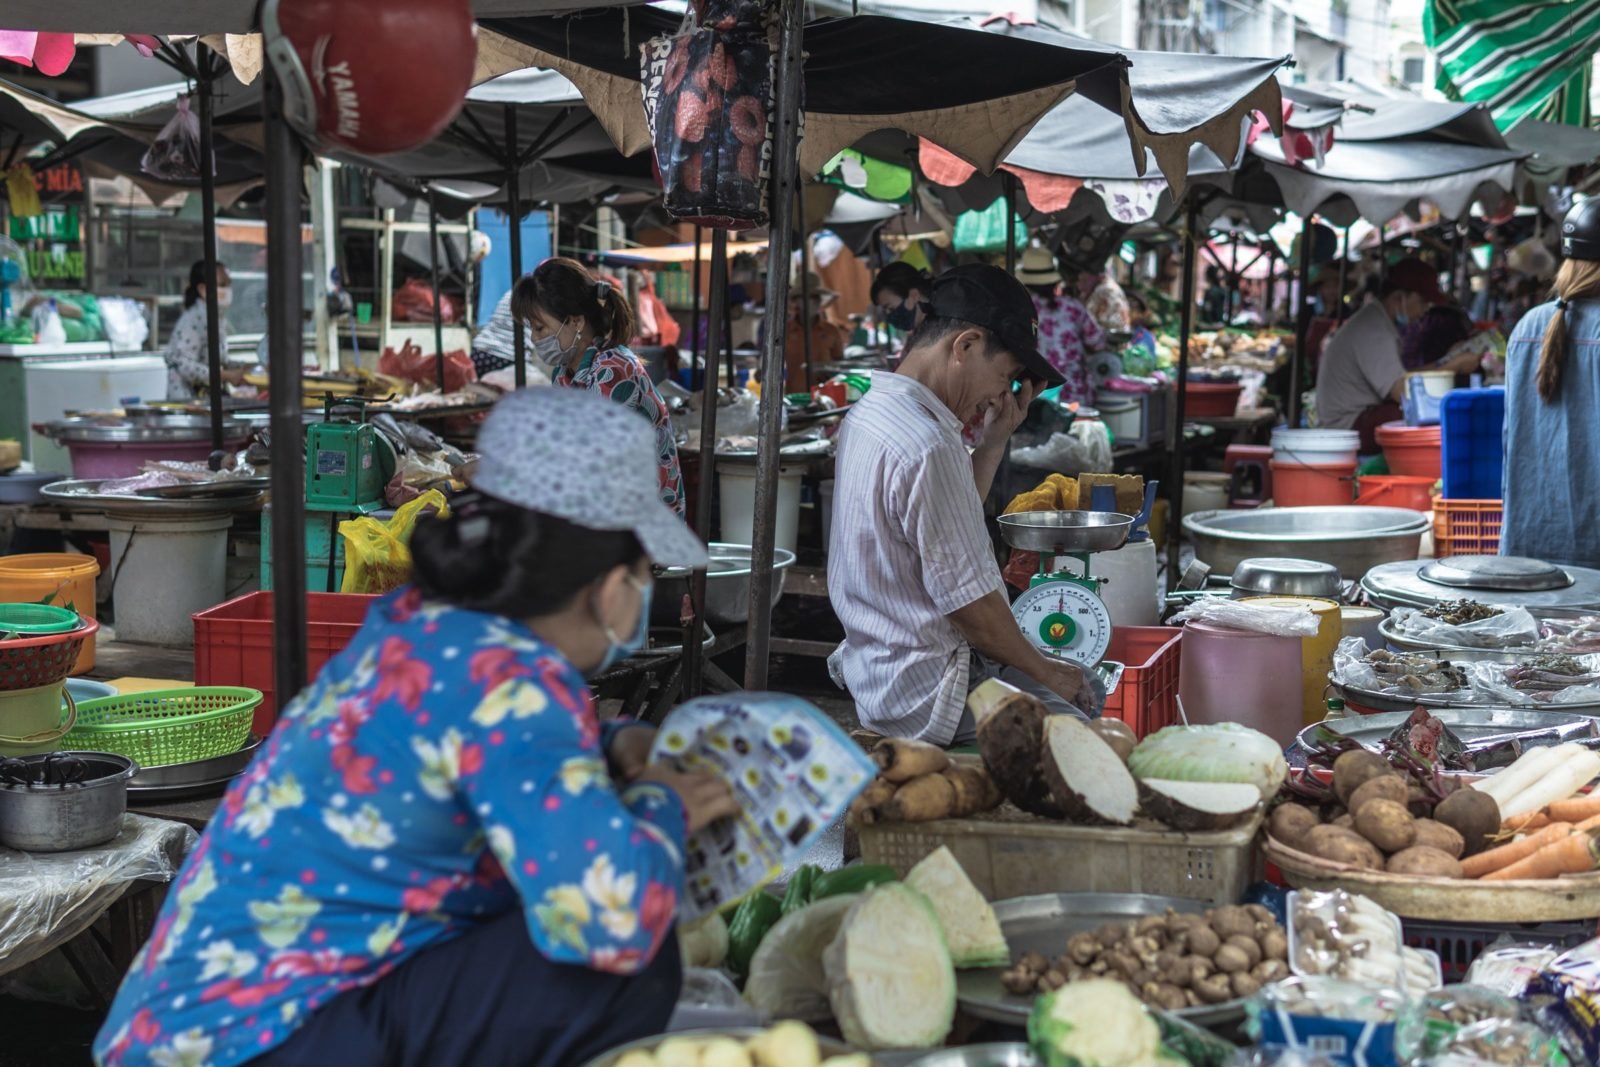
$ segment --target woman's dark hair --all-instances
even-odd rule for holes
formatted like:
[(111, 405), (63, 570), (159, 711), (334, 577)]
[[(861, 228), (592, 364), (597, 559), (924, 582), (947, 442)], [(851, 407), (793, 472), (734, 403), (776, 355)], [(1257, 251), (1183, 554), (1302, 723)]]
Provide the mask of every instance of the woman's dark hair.
[(1546, 404), (1553, 404), (1559, 398), (1564, 370), (1570, 346), (1567, 312), (1570, 303), (1579, 299), (1600, 296), (1600, 261), (1569, 259), (1562, 263), (1557, 273), (1552, 293), (1557, 302), (1555, 310), (1547, 323), (1540, 350), (1540, 360), (1536, 373), (1537, 392)]
[(596, 530), (480, 494), (458, 497), (448, 518), (426, 517), (419, 521), (412, 534), (413, 582), (424, 596), (470, 610), (522, 619), (564, 610), (579, 592), (617, 566), (632, 566), (644, 556), (644, 550), (632, 532)]
[(633, 338), (636, 320), (625, 295), (609, 282), (599, 279), (580, 263), (568, 258), (552, 258), (543, 262), (531, 273), (522, 277), (514, 286), (511, 309), (518, 322), (530, 322), (540, 309), (559, 322), (578, 316), (587, 323), (597, 342), (624, 346)]
[(1041, 301), (1049, 308), (1053, 310), (1059, 306), (1060, 283), (1049, 283), (1051, 284), (1030, 285), (1026, 286), (1032, 296)]
[(881, 291), (888, 289), (904, 300), (914, 288), (925, 296), (931, 292), (933, 280), (932, 275), (904, 261), (896, 261), (886, 266), (874, 277), (870, 290), (870, 299), (876, 304)]
[[(193, 263), (190, 270), (188, 284), (184, 294), (184, 309), (190, 308), (200, 299), (199, 286), (207, 284), (206, 271), (206, 264), (204, 260), (200, 260)], [(215, 267), (218, 282), (225, 276), (226, 268), (219, 262)]]

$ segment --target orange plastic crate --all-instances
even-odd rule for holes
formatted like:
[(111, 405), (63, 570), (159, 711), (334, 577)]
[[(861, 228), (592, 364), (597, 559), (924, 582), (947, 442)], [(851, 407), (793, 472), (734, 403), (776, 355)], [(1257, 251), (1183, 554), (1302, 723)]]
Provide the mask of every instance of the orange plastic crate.
[(1108, 696), (1103, 716), (1124, 721), (1140, 739), (1164, 727), (1178, 722), (1179, 662), (1181, 628), (1163, 627), (1119, 627), (1114, 629), (1106, 659), (1126, 664), (1117, 690)]
[(1448, 500), (1440, 498), (1434, 501), (1434, 551), (1437, 558), (1464, 555), (1497, 555), (1499, 550), (1503, 513), (1503, 500)]

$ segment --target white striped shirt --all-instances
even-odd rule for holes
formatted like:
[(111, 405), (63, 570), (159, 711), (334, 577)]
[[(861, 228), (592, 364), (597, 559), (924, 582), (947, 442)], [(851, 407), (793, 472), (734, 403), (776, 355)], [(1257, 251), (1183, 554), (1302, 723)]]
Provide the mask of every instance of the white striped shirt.
[(844, 419), (838, 439), (828, 580), (829, 596), (847, 636), (828, 662), (835, 681), (849, 690), (863, 725), (884, 734), (948, 744), (960, 722), (968, 689), (970, 648), (946, 616), (1004, 587), (983, 518), (983, 511), (960, 421), (926, 386), (904, 375), (875, 371), (871, 388)]

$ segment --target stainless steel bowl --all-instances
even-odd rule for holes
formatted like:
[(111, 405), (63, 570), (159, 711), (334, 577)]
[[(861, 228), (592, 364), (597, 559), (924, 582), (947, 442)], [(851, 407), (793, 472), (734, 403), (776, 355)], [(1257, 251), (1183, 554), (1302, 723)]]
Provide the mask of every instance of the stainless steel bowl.
[(1286, 557), (1328, 563), (1353, 580), (1380, 564), (1417, 559), (1423, 534), (1431, 527), (1431, 517), (1409, 509), (1349, 506), (1247, 509), (1243, 510), (1214, 510), (1183, 517), (1183, 528), (1194, 544), (1196, 557), (1218, 572), (1232, 574), (1244, 560), (1265, 556)]
[[(91, 764), (92, 777), (86, 781), (62, 786), (0, 784), (0, 845), (29, 852), (60, 852), (92, 847), (110, 840), (119, 834), (126, 808), (128, 782), (139, 772), (137, 763), (121, 755), (97, 752), (72, 752)], [(57, 753), (19, 757), (25, 762), (41, 762)]]
[[(707, 546), (710, 558), (706, 586), (706, 616), (710, 622), (723, 624), (743, 623), (748, 620), (751, 571), (751, 546), (723, 543), (713, 543)], [(657, 626), (679, 626), (683, 597), (690, 592), (691, 569), (674, 567), (657, 572), (652, 603), (651, 622)], [(776, 573), (771, 600), (775, 608), (783, 593), (784, 571), (795, 563), (795, 553), (778, 547), (774, 552), (773, 567)]]
[(961, 1046), (939, 1050), (921, 1058), (911, 1061), (909, 1067), (1038, 1067), (1040, 1061), (1027, 1044), (1016, 1042), (1003, 1042)]
[[(63, 419), (44, 424), (39, 428), (40, 432), (60, 443), (151, 443), (200, 441), (209, 440), (211, 432), (210, 417), (182, 414), (157, 417), (142, 417), (135, 419), (96, 417), (89, 416)], [(231, 418), (225, 418), (223, 424), (224, 441), (242, 442), (249, 435), (246, 426)]]
[[(677, 1037), (695, 1039), (706, 1039), (714, 1037), (728, 1037), (742, 1042), (763, 1033), (763, 1029), (744, 1027), (685, 1030), (669, 1034), (659, 1034), (644, 1038), (619, 1046), (588, 1061), (583, 1067), (613, 1067), (628, 1053), (637, 1051), (652, 1052), (669, 1038)], [(852, 1051), (850, 1047), (837, 1040), (819, 1035), (818, 1040), (819, 1049), (824, 1056), (846, 1055)]]
[(1074, 511), (1026, 512), (1000, 516), (999, 521), (1002, 538), (1013, 548), (1044, 553), (1089, 552), (1117, 550), (1125, 544), (1132, 529), (1134, 518), (1119, 512)]
[(1234, 598), (1257, 596), (1289, 596), (1340, 599), (1343, 583), (1338, 568), (1326, 563), (1311, 560), (1276, 557), (1258, 557), (1242, 561), (1234, 571), (1230, 582)]

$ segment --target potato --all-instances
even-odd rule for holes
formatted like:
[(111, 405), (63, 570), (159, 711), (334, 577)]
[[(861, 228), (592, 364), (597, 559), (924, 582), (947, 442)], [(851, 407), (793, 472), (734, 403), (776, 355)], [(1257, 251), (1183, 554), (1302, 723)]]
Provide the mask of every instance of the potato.
[(1333, 764), (1333, 789), (1341, 803), (1349, 807), (1351, 798), (1358, 788), (1370, 779), (1394, 774), (1394, 770), (1382, 756), (1365, 749), (1342, 753)]
[(749, 1040), (747, 1047), (757, 1067), (817, 1067), (821, 1060), (820, 1048), (815, 1032), (802, 1022), (783, 1021)]
[(1362, 807), (1371, 800), (1380, 799), (1389, 799), (1404, 806), (1408, 801), (1409, 791), (1406, 779), (1398, 774), (1392, 773), (1387, 775), (1370, 778), (1355, 790), (1346, 806), (1352, 816), (1358, 816)]
[(1329, 822), (1329, 825), (1341, 828), (1354, 830), (1354, 817), (1347, 812), (1344, 812)]
[(1351, 830), (1329, 826), (1318, 826), (1306, 838), (1306, 851), (1319, 858), (1371, 870), (1382, 870), (1384, 865), (1382, 854), (1365, 838)]
[(1132, 730), (1127, 724), (1117, 719), (1103, 718), (1089, 722), (1089, 727), (1114, 750), (1123, 763), (1126, 763), (1137, 743), (1137, 739)]
[(703, 1045), (700, 1052), (699, 1067), (751, 1067), (750, 1055), (741, 1043), (731, 1038), (712, 1038)]
[(669, 1037), (655, 1049), (655, 1061), (658, 1067), (698, 1067), (700, 1054), (701, 1044), (698, 1040), (685, 1037)]
[(1434, 819), (1459, 833), (1464, 841), (1462, 855), (1469, 856), (1481, 851), (1489, 839), (1498, 833), (1501, 825), (1501, 816), (1497, 802), (1489, 795), (1473, 788), (1463, 788), (1455, 791), (1437, 806), (1434, 812)]
[(648, 1051), (636, 1050), (624, 1054), (613, 1067), (657, 1067), (657, 1060)]
[(1371, 799), (1361, 806), (1355, 818), (1355, 830), (1385, 853), (1399, 852), (1413, 845), (1416, 837), (1415, 820), (1405, 805), (1385, 798)]
[(1426, 846), (1415, 846), (1399, 852), (1389, 858), (1385, 869), (1391, 874), (1453, 879), (1459, 879), (1465, 876), (1459, 861), (1445, 852)]
[(1297, 803), (1287, 802), (1274, 808), (1269, 819), (1268, 832), (1271, 837), (1291, 847), (1298, 848), (1305, 835), (1320, 822), (1316, 814), (1308, 808)]
[(1464, 849), (1464, 838), (1456, 830), (1436, 820), (1423, 818), (1414, 821), (1416, 832), (1414, 844), (1436, 849), (1458, 859), (1462, 856)]

